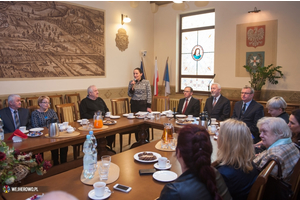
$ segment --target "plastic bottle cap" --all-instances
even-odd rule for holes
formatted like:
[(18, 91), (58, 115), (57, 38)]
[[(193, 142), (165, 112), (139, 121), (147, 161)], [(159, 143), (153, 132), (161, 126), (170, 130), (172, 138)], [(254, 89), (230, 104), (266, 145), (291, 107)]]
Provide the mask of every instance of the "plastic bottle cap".
[(90, 129), (89, 134), (92, 135), (93, 133), (92, 129), (91, 131)]
[(86, 135), (86, 139), (90, 139), (90, 135)]

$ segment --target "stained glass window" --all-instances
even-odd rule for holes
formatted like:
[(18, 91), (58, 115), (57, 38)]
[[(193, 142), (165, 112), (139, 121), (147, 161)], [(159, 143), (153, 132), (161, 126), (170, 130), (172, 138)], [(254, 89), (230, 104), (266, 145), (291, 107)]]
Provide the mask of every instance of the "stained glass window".
[(179, 72), (180, 76), (179, 80), (180, 90), (181, 91), (187, 86), (193, 87), (194, 91), (209, 92), (208, 86), (214, 75), (214, 50), (215, 28), (215, 12), (213, 8), (212, 10), (202, 11), (194, 13), (184, 14), (180, 15), (180, 63)]

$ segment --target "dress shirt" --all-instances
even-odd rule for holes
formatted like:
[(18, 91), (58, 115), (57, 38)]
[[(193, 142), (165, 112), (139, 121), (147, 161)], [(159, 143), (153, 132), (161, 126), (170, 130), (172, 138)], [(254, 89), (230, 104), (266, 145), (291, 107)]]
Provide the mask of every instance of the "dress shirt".
[(248, 102), (247, 103), (243, 102), (242, 107), (243, 109), (244, 104), (246, 104), (245, 111), (246, 113), (246, 111), (252, 100)]

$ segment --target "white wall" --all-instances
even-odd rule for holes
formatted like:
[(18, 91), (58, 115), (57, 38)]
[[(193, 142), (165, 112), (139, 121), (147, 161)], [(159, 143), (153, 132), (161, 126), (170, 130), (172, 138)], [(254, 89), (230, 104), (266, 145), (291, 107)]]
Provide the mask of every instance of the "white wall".
[[(129, 1), (123, 2), (99, 1), (87, 2), (89, 1), (81, 2), (77, 1), (72, 3), (79, 5), (82, 5), (97, 9), (105, 10), (105, 26), (106, 72), (106, 78), (73, 78), (61, 79), (61, 78), (45, 80), (40, 79), (17, 81), (0, 81), (0, 95), (4, 95), (14, 93), (20, 94), (25, 93), (44, 92), (74, 90), (85, 90), (90, 85), (94, 84), (99, 88), (110, 88), (127, 87), (129, 81), (133, 76), (133, 69), (140, 66), (140, 50), (147, 50), (148, 52), (144, 61), (147, 69), (147, 74), (151, 74), (154, 63), (153, 46), (154, 41), (153, 32), (153, 14), (151, 10), (149, 2), (139, 2), (138, 7), (132, 8)], [(129, 37), (129, 42), (128, 49), (122, 52), (116, 47), (115, 39), (117, 31), (120, 27), (122, 13), (128, 15), (132, 20), (129, 24), (125, 24), (125, 28)]]
[[(245, 1), (239, 2), (234, 1), (230, 2), (222, 1), (223, 2), (211, 1), (204, 7), (199, 7), (195, 6), (195, 2), (185, 2), (185, 10), (173, 10), (174, 5), (170, 4), (164, 6), (160, 6), (158, 11), (154, 15), (154, 54), (164, 59), (158, 61), (160, 74), (163, 75), (166, 56), (170, 56), (170, 64), (172, 68), (170, 73), (171, 85), (176, 85), (178, 77), (175, 76), (178, 65), (178, 55), (176, 47), (178, 39), (178, 15), (184, 13), (215, 8), (216, 16), (215, 59), (215, 71), (216, 75), (215, 82), (221, 83), (222, 87), (233, 88), (240, 88), (247, 84), (250, 79), (247, 77), (235, 77), (236, 37), (236, 24), (273, 20), (278, 20), (277, 65), (283, 66), (283, 71), (285, 78), (280, 80), (278, 85), (267, 84), (263, 89), (289, 90), (300, 91), (298, 78), (300, 66), (300, 39), (299, 35), (300, 29), (300, 2), (263, 2), (259, 1), (249, 2)], [(257, 14), (248, 14), (248, 10), (254, 10), (254, 6), (263, 11)]]

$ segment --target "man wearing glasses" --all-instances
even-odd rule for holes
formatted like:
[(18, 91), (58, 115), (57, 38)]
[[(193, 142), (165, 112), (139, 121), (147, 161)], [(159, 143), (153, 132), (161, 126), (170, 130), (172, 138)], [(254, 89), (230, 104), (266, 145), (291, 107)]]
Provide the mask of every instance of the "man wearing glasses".
[(263, 117), (264, 117), (264, 109), (262, 105), (253, 100), (254, 93), (254, 89), (251, 87), (246, 86), (242, 89), (241, 94), (241, 98), (242, 100), (235, 103), (232, 117), (230, 118), (235, 118), (240, 120), (246, 123), (250, 130), (251, 131), (254, 142), (255, 143), (256, 143), (260, 140), (259, 135), (259, 131), (256, 125), (258, 120)]
[(0, 118), (2, 119), (3, 123), (3, 127), (4, 133), (11, 133), (13, 132), (21, 126), (26, 126), (26, 130), (30, 128), (30, 117), (29, 110), (24, 108), (21, 108), (21, 98), (19, 95), (13, 94), (8, 96), (8, 107), (4, 108), (0, 110)]
[(192, 97), (193, 92), (193, 88), (186, 86), (183, 92), (184, 94), (184, 98), (180, 99), (178, 106), (177, 113), (187, 115), (193, 115), (194, 117), (198, 117), (200, 112), (200, 102), (199, 100)]

